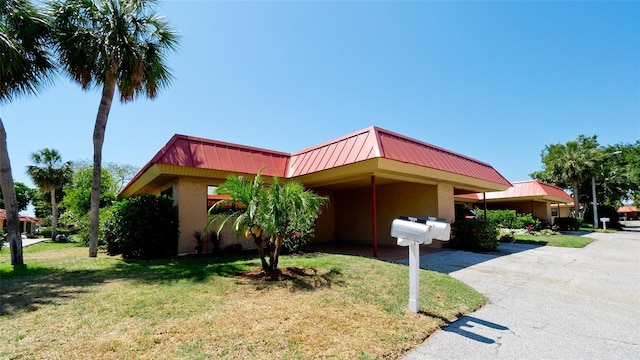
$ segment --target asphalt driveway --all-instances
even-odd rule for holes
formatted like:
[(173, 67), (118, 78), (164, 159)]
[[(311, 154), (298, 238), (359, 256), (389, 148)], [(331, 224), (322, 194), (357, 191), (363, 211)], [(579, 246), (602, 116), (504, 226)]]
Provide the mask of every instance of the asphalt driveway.
[(478, 254), (456, 251), (437, 253), (421, 257), (421, 267), (447, 273), (475, 288), (489, 299), (489, 304), (468, 316), (462, 318), (430, 337), (422, 346), (407, 355), (403, 360), (432, 359), (640, 359), (640, 221), (635, 226), (613, 234), (595, 233), (587, 235), (597, 240), (582, 249), (575, 249), (514, 244), (501, 244), (499, 254)]

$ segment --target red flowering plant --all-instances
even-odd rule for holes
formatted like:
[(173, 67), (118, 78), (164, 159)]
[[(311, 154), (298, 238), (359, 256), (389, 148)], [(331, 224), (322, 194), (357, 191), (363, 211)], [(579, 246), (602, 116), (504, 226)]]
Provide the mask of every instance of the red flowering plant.
[(285, 234), (284, 246), (290, 253), (301, 252), (308, 243), (309, 239), (313, 237), (314, 233), (313, 227), (305, 230), (298, 230), (288, 229)]
[(481, 219), (472, 219), (468, 220), (457, 220), (452, 225), (452, 230), (451, 239), (448, 245), (453, 248), (464, 250), (480, 252), (495, 251), (498, 245), (498, 240), (499, 232), (497, 228), (492, 222)]

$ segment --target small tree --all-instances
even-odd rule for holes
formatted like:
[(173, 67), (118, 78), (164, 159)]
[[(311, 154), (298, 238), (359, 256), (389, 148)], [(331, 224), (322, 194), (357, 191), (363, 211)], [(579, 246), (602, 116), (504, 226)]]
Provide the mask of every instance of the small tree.
[(57, 206), (56, 190), (61, 188), (70, 181), (72, 174), (71, 162), (63, 162), (60, 154), (57, 150), (45, 148), (37, 152), (31, 154), (31, 160), (36, 164), (27, 167), (27, 173), (32, 179), (35, 184), (50, 195), (51, 205), (52, 227), (52, 239), (56, 239), (57, 231), (58, 210)]
[(290, 181), (281, 186), (278, 178), (274, 176), (274, 180), (267, 190), (267, 200), (259, 221), (266, 232), (270, 234), (269, 242), (270, 246), (269, 263), (271, 270), (276, 271), (283, 244), (290, 243), (304, 235), (310, 234), (323, 207), (328, 202), (328, 198), (320, 196), (305, 188), (302, 184), (296, 181)]
[(224, 183), (217, 187), (216, 192), (217, 194), (229, 196), (232, 199), (219, 201), (209, 210), (210, 219), (205, 230), (205, 234), (216, 223), (220, 223), (215, 234), (219, 237), (221, 231), (227, 222), (233, 221), (232, 228), (234, 232), (239, 233), (243, 232), (248, 239), (253, 239), (258, 250), (261, 260), (263, 269), (269, 268), (265, 258), (264, 245), (262, 237), (262, 230), (258, 222), (258, 211), (265, 198), (264, 187), (261, 177), (261, 169), (252, 181), (250, 181), (241, 176), (229, 176)]
[[(254, 239), (260, 255), (263, 269), (276, 272), (283, 245), (288, 246), (292, 249), (302, 244), (312, 234), (315, 222), (322, 209), (327, 204), (328, 199), (305, 189), (299, 182), (291, 181), (281, 184), (278, 178), (274, 177), (272, 182), (268, 187), (263, 184), (260, 171), (252, 183), (241, 177), (231, 176), (216, 189), (218, 194), (230, 195), (231, 199), (219, 202), (209, 211), (213, 215), (206, 229), (219, 222), (218, 234), (226, 223), (233, 219), (233, 231), (238, 232), (243, 232), (247, 238)], [(264, 247), (263, 236), (268, 236), (269, 261), (267, 262)], [(215, 215), (222, 208), (232, 208), (230, 212)]]

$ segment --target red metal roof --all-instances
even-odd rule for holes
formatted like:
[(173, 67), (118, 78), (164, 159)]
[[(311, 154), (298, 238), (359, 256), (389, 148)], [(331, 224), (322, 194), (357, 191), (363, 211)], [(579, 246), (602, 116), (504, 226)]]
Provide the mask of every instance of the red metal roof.
[[(564, 190), (558, 187), (535, 180), (528, 180), (513, 182), (513, 186), (504, 191), (496, 192), (486, 192), (485, 195), (487, 200), (509, 199), (538, 197), (561, 202), (572, 202), (573, 198), (567, 194)], [(457, 195), (456, 197), (465, 198), (475, 200), (483, 200), (483, 193), (476, 193), (470, 194)]]
[(132, 183), (154, 164), (164, 164), (209, 169), (213, 169), (238, 173), (257, 174), (260, 169), (264, 168), (262, 175), (284, 177), (290, 154), (263, 149), (190, 136), (175, 134), (169, 141), (133, 178), (128, 184)]
[(372, 126), (345, 136), (296, 153), (290, 154), (235, 144), (176, 134), (134, 177), (129, 183), (130, 185), (154, 164), (165, 164), (250, 174), (255, 174), (263, 167), (263, 175), (291, 178), (375, 158), (384, 158), (466, 176), (503, 185), (512, 185), (490, 165), (473, 159), (414, 139)]
[[(39, 219), (32, 217), (24, 215), (19, 214), (19, 220), (21, 221), (30, 222), (41, 223), (43, 222)], [(0, 220), (6, 220), (7, 218), (5, 209), (0, 209)]]
[(635, 212), (639, 212), (639, 210), (634, 206), (623, 206), (617, 209), (618, 214), (619, 213), (626, 213)]
[(372, 126), (362, 130), (314, 147), (295, 153), (291, 157), (288, 174), (289, 177), (299, 176), (331, 168), (379, 157), (467, 176), (505, 185), (512, 185), (490, 165), (430, 144)]
[(372, 128), (368, 128), (299, 152), (292, 154), (288, 171), (288, 177), (294, 177), (316, 172), (353, 163), (370, 159), (376, 157), (380, 157), (378, 141), (375, 133)]
[(491, 166), (485, 163), (471, 158), (442, 148), (381, 129), (374, 128), (377, 133), (380, 145), (380, 153), (382, 157), (408, 163), (422, 166), (434, 169), (467, 176), (492, 182), (505, 185), (511, 185), (511, 183), (500, 174)]

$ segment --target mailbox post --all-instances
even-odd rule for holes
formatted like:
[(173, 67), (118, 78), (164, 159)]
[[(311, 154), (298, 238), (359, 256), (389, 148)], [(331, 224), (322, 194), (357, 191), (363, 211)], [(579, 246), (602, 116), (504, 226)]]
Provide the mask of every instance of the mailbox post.
[(603, 225), (603, 230), (606, 230), (606, 223), (610, 221), (610, 218), (606, 217), (602, 217), (601, 219), (600, 217), (600, 221), (602, 221)]
[(446, 222), (433, 219), (428, 220), (408, 217), (393, 220), (391, 228), (391, 236), (397, 238), (397, 244), (400, 246), (407, 246), (409, 249), (409, 310), (415, 313), (419, 313), (419, 273), (420, 265), (419, 244), (431, 244), (433, 239), (445, 240), (449, 240), (450, 236), (450, 225)]

